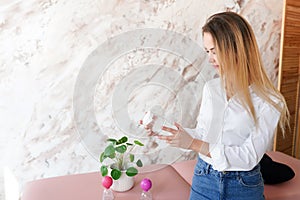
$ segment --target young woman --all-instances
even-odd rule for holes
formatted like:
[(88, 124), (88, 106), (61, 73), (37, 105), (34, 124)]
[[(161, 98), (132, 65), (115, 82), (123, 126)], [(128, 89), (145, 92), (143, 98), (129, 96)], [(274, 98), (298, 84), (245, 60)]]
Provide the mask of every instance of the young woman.
[(209, 199), (214, 200), (220, 199), (253, 200), (263, 200), (264, 185), (260, 170), (259, 162), (272, 142), (278, 123), (283, 130), (288, 125), (289, 113), (284, 98), (269, 79), (264, 69), (254, 34), (252, 29), (246, 20), (238, 14), (231, 12), (222, 12), (210, 17), (202, 28), (204, 47), (209, 57), (209, 61), (219, 74), (219, 78), (208, 81), (204, 86), (201, 107), (196, 128), (192, 129), (183, 128), (180, 124), (174, 123), (177, 128), (163, 127), (164, 131), (171, 132), (170, 136), (157, 135), (158, 137), (176, 147), (193, 150), (199, 153), (198, 161), (195, 167), (190, 199), (195, 200)]

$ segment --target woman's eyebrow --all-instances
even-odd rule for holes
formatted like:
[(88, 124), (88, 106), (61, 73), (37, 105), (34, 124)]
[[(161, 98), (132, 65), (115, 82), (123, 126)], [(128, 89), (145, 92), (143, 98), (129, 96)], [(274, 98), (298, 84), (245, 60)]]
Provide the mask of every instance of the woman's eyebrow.
[(215, 47), (213, 47), (209, 49), (206, 48), (206, 47), (203, 49), (207, 50), (211, 50), (210, 51), (215, 49)]

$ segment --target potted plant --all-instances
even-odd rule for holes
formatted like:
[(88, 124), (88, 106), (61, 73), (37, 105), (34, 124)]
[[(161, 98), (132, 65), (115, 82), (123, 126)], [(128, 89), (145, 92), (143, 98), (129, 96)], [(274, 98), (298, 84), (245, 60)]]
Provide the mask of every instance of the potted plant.
[(132, 152), (135, 147), (139, 146), (143, 146), (145, 145), (138, 140), (134, 140), (133, 143), (129, 142), (128, 137), (124, 136), (119, 139), (110, 138), (107, 140), (108, 144), (100, 156), (100, 161), (102, 165), (100, 170), (102, 176), (110, 175), (114, 181), (111, 187), (114, 191), (125, 191), (131, 189), (134, 184), (134, 181), (133, 177), (138, 174), (137, 167), (142, 167), (143, 165), (142, 161), (139, 159), (135, 162), (135, 157)]

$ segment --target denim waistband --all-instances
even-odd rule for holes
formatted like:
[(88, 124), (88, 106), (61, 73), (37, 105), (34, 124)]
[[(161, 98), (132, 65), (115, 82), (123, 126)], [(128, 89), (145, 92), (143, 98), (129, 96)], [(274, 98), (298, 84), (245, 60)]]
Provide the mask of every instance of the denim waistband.
[(257, 165), (252, 169), (248, 171), (218, 171), (214, 169), (212, 165), (207, 163), (200, 158), (198, 156), (198, 161), (196, 165), (196, 168), (201, 169), (207, 174), (212, 174), (221, 176), (234, 177), (239, 176), (248, 175), (256, 173), (260, 173), (260, 166), (259, 164)]

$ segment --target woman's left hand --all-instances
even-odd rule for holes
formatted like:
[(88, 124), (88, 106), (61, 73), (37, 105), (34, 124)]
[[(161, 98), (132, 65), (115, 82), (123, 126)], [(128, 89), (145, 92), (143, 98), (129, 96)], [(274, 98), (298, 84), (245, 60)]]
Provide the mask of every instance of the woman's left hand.
[(171, 133), (173, 135), (167, 136), (159, 135), (158, 138), (162, 140), (164, 140), (172, 146), (181, 148), (186, 149), (190, 149), (193, 139), (189, 134), (189, 133), (184, 130), (182, 126), (175, 122), (174, 124), (177, 128), (178, 129), (174, 129), (169, 127), (163, 126), (162, 129), (163, 130)]

